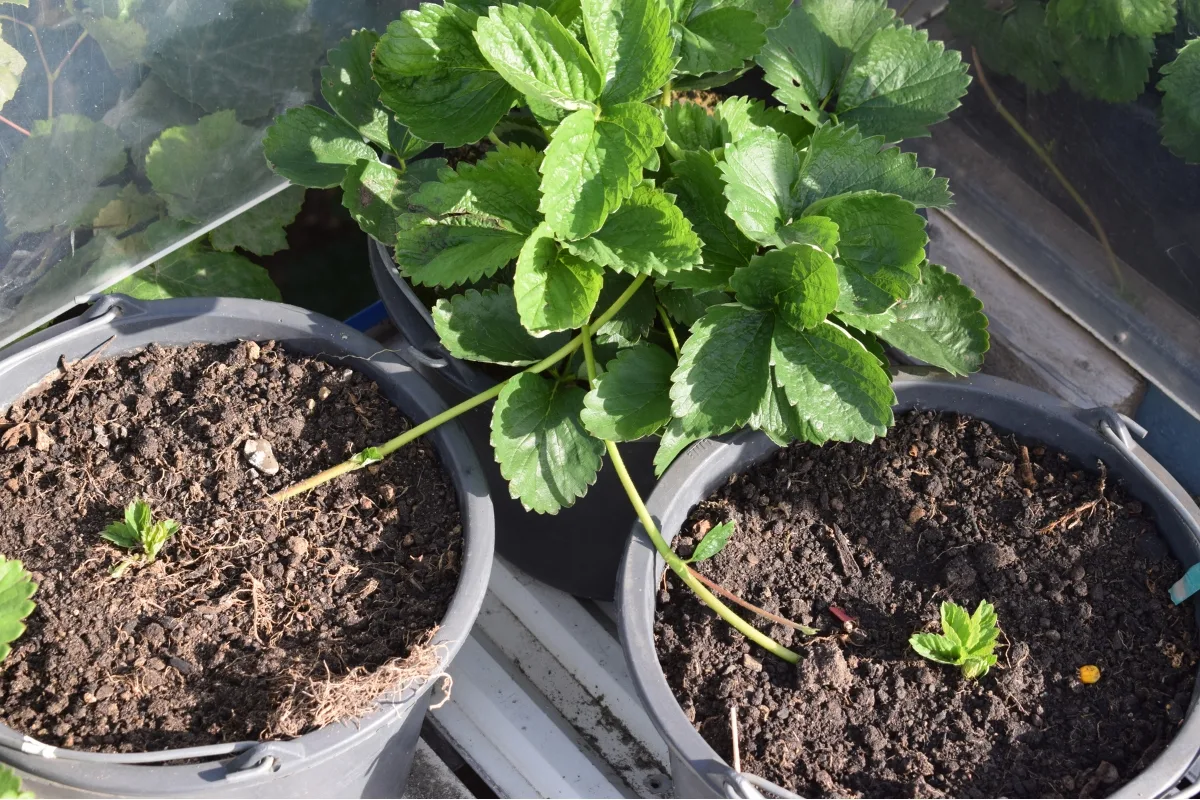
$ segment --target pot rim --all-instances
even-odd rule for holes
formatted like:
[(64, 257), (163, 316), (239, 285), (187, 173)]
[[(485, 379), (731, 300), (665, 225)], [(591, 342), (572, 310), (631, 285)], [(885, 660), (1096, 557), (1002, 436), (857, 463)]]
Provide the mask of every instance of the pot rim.
[[(1186, 568), (1200, 561), (1200, 507), (1172, 477), (1128, 436), (1129, 430), (1144, 436), (1144, 429), (1110, 409), (1080, 409), (1040, 391), (991, 376), (951, 377), (932, 369), (907, 368), (894, 375), (893, 386), (898, 396), (896, 411), (918, 409), (954, 411), (982, 419), (999, 428), (1047, 444), (1081, 461), (1079, 443), (1085, 441), (1134, 491), (1136, 483), (1159, 494), (1148, 501), (1145, 490), (1137, 495), (1153, 509), (1160, 534), (1169, 542), (1173, 554)], [(657, 655), (653, 632), (657, 581), (666, 567), (638, 522), (633, 527), (618, 577), (617, 605), (620, 637), (637, 691), (672, 753), (672, 768), (685, 764), (718, 796), (741, 796), (739, 775), (713, 750), (689, 722), (667, 682)], [(780, 448), (760, 432), (744, 431), (691, 445), (666, 472), (646, 504), (666, 540), (671, 542), (692, 508), (734, 474), (766, 458)], [(1164, 751), (1141, 772), (1115, 791), (1113, 797), (1156, 797), (1174, 788), (1189, 770), (1200, 749), (1200, 683), (1193, 690), (1187, 716)], [(1032, 423), (1025, 427), (998, 423), (988, 417), (1022, 411)], [(1100, 432), (1105, 426), (1115, 434), (1110, 438)]]
[[(224, 779), (246, 780), (280, 770), (284, 762), (319, 761), (407, 715), (443, 674), (469, 634), (481, 606), (491, 572), (495, 528), (491, 500), (475, 450), (457, 422), (451, 422), (430, 433), (445, 471), (453, 480), (459, 501), (463, 532), (463, 561), (456, 589), (431, 644), (441, 652), (437, 668), (425, 680), (390, 699), (379, 699), (379, 709), (357, 722), (334, 723), (291, 740), (248, 741), (124, 754), (100, 753), (47, 746), (0, 723), (0, 762), (65, 786), (80, 785), (66, 777), (88, 765), (109, 775), (145, 775), (150, 763), (163, 774), (160, 794), (178, 794), (214, 786), (212, 777), (188, 786), (179, 785), (190, 776), (211, 771), (218, 761), (226, 761)], [(139, 351), (165, 333), (165, 346), (270, 339), (293, 351), (344, 363), (371, 377), (404, 414), (421, 422), (448, 407), (425, 377), (363, 333), (315, 312), (276, 302), (230, 298), (195, 298), (143, 301), (120, 295), (104, 295), (80, 317), (58, 324), (0, 351), (0, 386), (6, 374), (24, 372), (18, 391), (0, 393), (0, 411), (54, 372), (32, 366), (57, 363), (59, 356), (78, 357), (94, 351), (110, 336), (124, 334), (133, 340), (104, 351), (105, 359)], [(184, 759), (205, 759), (189, 765), (156, 765)], [(115, 791), (109, 787), (87, 787)]]

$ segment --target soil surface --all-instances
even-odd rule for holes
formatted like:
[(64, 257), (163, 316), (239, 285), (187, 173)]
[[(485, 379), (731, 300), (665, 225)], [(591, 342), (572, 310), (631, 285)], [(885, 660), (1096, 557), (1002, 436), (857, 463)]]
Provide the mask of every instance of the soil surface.
[[(455, 492), (430, 442), (418, 441), (384, 462), (350, 474), (278, 507), (264, 496), (403, 431), (411, 424), (367, 377), (346, 368), (287, 353), (271, 342), (156, 348), (113, 360), (75, 363), (0, 417), (0, 553), (22, 560), (39, 585), (36, 609), (0, 673), (0, 722), (49, 744), (90, 750), (143, 751), (302, 733), (363, 703), (363, 693), (379, 694), (371, 672), (385, 666), (395, 675), (396, 659), (429, 660), (428, 634), (442, 620), (457, 583), (463, 537)], [(153, 564), (132, 566), (118, 579), (108, 573), (126, 554), (99, 536), (135, 497), (149, 501), (156, 519), (172, 518), (182, 525)], [(249, 466), (244, 446), (249, 439), (269, 441), (280, 470), (270, 477)]]
[[(672, 575), (660, 595), (656, 629), (660, 661), (685, 713), (721, 757), (731, 760), (730, 707), (738, 708), (742, 767), (807, 796), (942, 797), (1105, 797), (1143, 769), (1169, 743), (1188, 709), (1198, 653), (1192, 605), (1172, 606), (1167, 589), (1182, 572), (1158, 535), (1147, 510), (1093, 466), (1085, 470), (1050, 449), (1021, 445), (976, 419), (913, 412), (901, 419), (888, 437), (867, 445), (791, 446), (737, 477), (694, 509), (676, 546), (686, 557), (710, 526), (734, 519), (738, 529), (725, 550), (697, 570), (760, 607), (821, 630), (811, 639), (779, 625), (763, 629), (806, 656), (795, 668), (751, 645), (696, 600)], [(967, 681), (956, 668), (922, 660), (907, 644), (912, 632), (939, 632), (939, 604), (947, 599), (973, 610), (982, 598), (996, 604), (1001, 631), (998, 664), (980, 681)], [(1096, 664), (1103, 674), (1096, 684), (1081, 684), (1079, 667)], [(831, 606), (858, 620), (850, 633)]]

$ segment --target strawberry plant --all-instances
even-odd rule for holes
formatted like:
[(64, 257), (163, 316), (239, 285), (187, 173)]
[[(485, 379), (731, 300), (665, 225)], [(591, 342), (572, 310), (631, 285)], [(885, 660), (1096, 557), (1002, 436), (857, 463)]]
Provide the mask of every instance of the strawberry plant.
[[(946, 17), (954, 31), (970, 37), (984, 63), (993, 71), (1015, 77), (1033, 91), (1050, 93), (1064, 81), (1082, 95), (1110, 102), (1133, 102), (1152, 84), (1159, 90), (1163, 142), (1174, 154), (1190, 163), (1200, 163), (1200, 40), (1200, 6), (1190, 0), (1180, 3), (1170, 0), (1015, 0), (997, 4), (982, 0), (951, 0)], [(1156, 68), (1161, 78), (1155, 82), (1151, 77)]]
[[(360, 31), (331, 52), (322, 92), (333, 113), (309, 105), (280, 115), (264, 141), (268, 161), (279, 174), (308, 187), (342, 186), (344, 203), (367, 233), (393, 247), (404, 277), (441, 294), (432, 313), (440, 340), (456, 357), (513, 368), (511, 377), (388, 442), (274, 495), (280, 501), (381, 458), (471, 408), (494, 400), (490, 441), (512, 494), (535, 512), (553, 513), (584, 496), (608, 456), (646, 530), (676, 573), (727, 621), (777, 655), (793, 661), (798, 657), (744, 622), (695, 579), (659, 535), (625, 469), (616, 443), (659, 436), (659, 474), (688, 443), (749, 426), (780, 442), (870, 441), (894, 422), (885, 343), (959, 375), (978, 369), (989, 340), (980, 302), (953, 275), (925, 260), (926, 224), (918, 209), (950, 205), (947, 183), (890, 143), (921, 134), (955, 108), (969, 81), (959, 55), (896, 19), (883, 0), (809, 0), (802, 7), (775, 0), (727, 0), (706, 4), (660, 0), (558, 0), (537, 5), (453, 1), (406, 12), (381, 35)], [(758, 64), (778, 103), (731, 97), (703, 108), (681, 89), (722, 85)], [(488, 150), (476, 159), (415, 158), (432, 144)]]
[(943, 602), (940, 607), (942, 634), (916, 633), (910, 639), (910, 645), (918, 654), (932, 661), (959, 667), (966, 679), (982, 678), (997, 661), (994, 651), (999, 633), (995, 608), (983, 599), (973, 614), (969, 614), (965, 609), (951, 602)]
[(126, 550), (140, 549), (142, 553), (125, 558), (111, 570), (112, 577), (120, 577), (130, 565), (136, 562), (147, 564), (152, 563), (169, 538), (181, 529), (179, 523), (174, 520), (160, 520), (156, 522), (152, 520), (152, 510), (148, 503), (140, 499), (133, 501), (126, 507), (123, 520), (112, 523), (101, 533), (102, 538)]
[[(11, 650), (10, 646), (25, 630), (24, 620), (36, 607), (31, 599), (37, 588), (30, 575), (23, 567), (20, 561), (9, 560), (0, 555), (0, 665), (6, 659)], [(8, 768), (0, 765), (0, 798), (12, 798), (22, 800), (33, 797), (29, 792), (22, 792), (20, 779)]]

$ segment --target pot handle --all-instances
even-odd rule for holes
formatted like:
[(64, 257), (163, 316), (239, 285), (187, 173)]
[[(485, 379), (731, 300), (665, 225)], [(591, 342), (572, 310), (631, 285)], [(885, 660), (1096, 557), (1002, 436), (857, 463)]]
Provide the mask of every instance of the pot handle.
[[(1082, 410), (1076, 413), (1078, 419), (1097, 428), (1102, 437), (1124, 457), (1128, 463), (1148, 481), (1160, 489), (1173, 510), (1195, 539), (1200, 541), (1200, 507), (1184, 488), (1156, 461), (1141, 447), (1137, 440), (1145, 437), (1148, 431), (1134, 420), (1110, 408), (1101, 407)], [(1170, 596), (1177, 606), (1200, 589), (1200, 563), (1191, 565), (1183, 577), (1170, 588)]]
[(770, 796), (792, 800), (799, 800), (800, 796), (778, 785), (752, 773), (738, 772), (727, 766), (722, 764), (723, 769), (720, 778), (721, 784), (726, 798), (730, 800), (765, 800), (766, 796), (760, 790), (765, 790)]

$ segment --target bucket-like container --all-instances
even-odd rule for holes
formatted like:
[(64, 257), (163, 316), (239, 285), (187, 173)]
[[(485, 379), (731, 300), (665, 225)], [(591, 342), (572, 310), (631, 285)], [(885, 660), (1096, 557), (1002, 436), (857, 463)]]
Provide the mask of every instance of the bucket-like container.
[[(404, 789), (435, 680), (430, 680), (380, 704), (380, 709), (360, 722), (331, 725), (290, 741), (248, 741), (182, 749), (128, 754), (95, 753), (43, 746), (0, 724), (0, 762), (16, 769), (26, 788), (38, 796), (267, 797), (396, 797)], [(416, 422), (427, 420), (448, 406), (426, 380), (406, 364), (354, 329), (318, 314), (278, 303), (235, 299), (190, 299), (141, 302), (117, 295), (101, 298), (82, 317), (54, 326), (0, 353), (0, 410), (56, 369), (59, 359), (76, 360), (93, 353), (110, 338), (103, 357), (116, 357), (155, 343), (163, 346), (273, 339), (288, 350), (352, 367), (374, 380), (394, 405)], [(487, 485), (473, 448), (462, 428), (451, 422), (429, 434), (456, 489), (463, 526), (463, 562), (457, 590), (433, 641), (443, 658), (434, 674), (446, 671), (473, 626), (486, 590), (493, 558), (494, 520)]]
[[(553, 516), (527, 512), (519, 502), (511, 498), (509, 487), (493, 458), (489, 442), (492, 407), (489, 403), (459, 418), (476, 444), (496, 510), (496, 551), (507, 560), (551, 586), (580, 597), (611, 601), (614, 595), (617, 572), (634, 512), (613, 469), (603, 469), (585, 497)], [(430, 311), (401, 276), (387, 248), (372, 238), (368, 245), (372, 274), (388, 314), (402, 337), (399, 353), (447, 393), (454, 391), (464, 399), (493, 387), (498, 382), (471, 364), (450, 355), (439, 341)], [(621, 445), (634, 484), (645, 494), (655, 485), (653, 462), (659, 440), (647, 439)]]
[[(1132, 495), (1152, 509), (1161, 535), (1185, 570), (1200, 561), (1200, 509), (1175, 480), (1134, 441), (1146, 432), (1135, 423), (1110, 409), (1079, 409), (1044, 393), (987, 375), (958, 380), (938, 373), (912, 371), (894, 378), (898, 412), (916, 409), (959, 413), (981, 419), (1022, 439), (1043, 443), (1086, 465), (1101, 459)], [(676, 797), (746, 797), (752, 793), (747, 781), (720, 758), (688, 721), (668, 684), (657, 657), (653, 631), (657, 584), (666, 566), (640, 525), (635, 526), (623, 559), (618, 582), (618, 619), (621, 639), (635, 685), (653, 721), (668, 743)], [(692, 508), (722, 486), (730, 476), (764, 460), (779, 448), (758, 432), (744, 432), (721, 439), (703, 441), (690, 448), (671, 466), (649, 499), (648, 508), (668, 542), (676, 535)], [(1188, 772), (1200, 749), (1200, 714), (1195, 713), (1199, 692), (1194, 692), (1187, 717), (1170, 744), (1147, 768), (1114, 793), (1116, 797), (1156, 798), (1173, 789), (1182, 779), (1197, 780)]]

